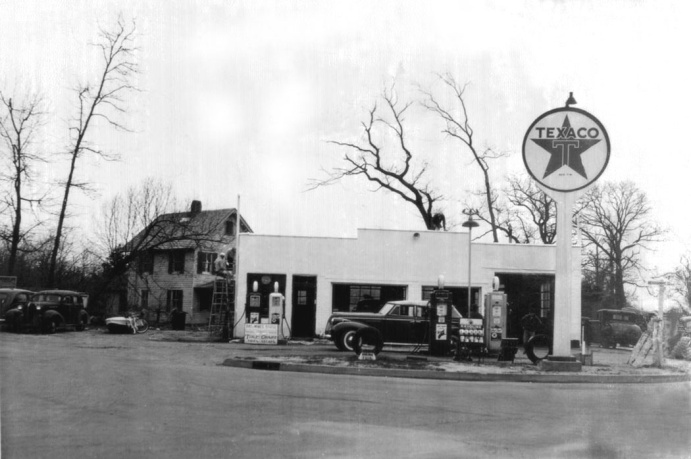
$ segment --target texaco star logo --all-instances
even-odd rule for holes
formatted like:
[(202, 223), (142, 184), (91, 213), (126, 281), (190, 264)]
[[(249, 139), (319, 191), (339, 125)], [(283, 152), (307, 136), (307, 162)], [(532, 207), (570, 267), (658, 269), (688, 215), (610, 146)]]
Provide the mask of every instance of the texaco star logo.
[(610, 142), (604, 126), (593, 116), (582, 110), (570, 107), (556, 109), (543, 114), (531, 125), (525, 136), (523, 146), (523, 159), (528, 171), (534, 179), (547, 188), (564, 192), (575, 191), (586, 187), (595, 181), (604, 171), (608, 163), (610, 151)]

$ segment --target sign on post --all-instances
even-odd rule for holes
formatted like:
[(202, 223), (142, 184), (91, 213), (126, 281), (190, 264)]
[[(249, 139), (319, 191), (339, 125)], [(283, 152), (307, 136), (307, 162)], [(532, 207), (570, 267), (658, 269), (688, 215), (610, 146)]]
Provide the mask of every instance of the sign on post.
[(523, 160), (529, 174), (541, 185), (549, 190), (557, 192), (571, 192), (584, 189), (598, 179), (604, 171), (608, 163), (610, 154), (610, 144), (608, 135), (604, 127), (594, 116), (583, 110), (567, 107), (548, 111), (536, 119), (526, 133), (523, 144)]
[(17, 277), (15, 276), (0, 276), (0, 288), (16, 288), (17, 281)]
[(610, 143), (608, 135), (604, 127), (597, 118), (585, 111), (567, 106), (571, 102), (571, 96), (566, 107), (554, 109), (539, 116), (531, 125), (525, 135), (523, 143), (523, 159), (526, 169), (544, 192), (555, 200), (557, 207), (557, 242), (553, 342), (552, 356), (571, 357), (570, 337), (571, 313), (573, 309), (573, 289), (581, 287), (573, 284), (572, 246), (571, 241), (573, 207), (577, 198), (602, 175), (609, 161), (610, 151)]

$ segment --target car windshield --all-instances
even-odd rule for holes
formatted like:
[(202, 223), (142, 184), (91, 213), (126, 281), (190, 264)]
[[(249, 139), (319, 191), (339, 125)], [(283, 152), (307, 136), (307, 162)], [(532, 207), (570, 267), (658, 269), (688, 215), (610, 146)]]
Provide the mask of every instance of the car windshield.
[(388, 314), (395, 305), (392, 303), (387, 303), (380, 309), (379, 313), (384, 315)]
[(33, 297), (32, 300), (38, 302), (58, 302), (60, 301), (60, 297), (59, 295), (51, 294), (40, 294)]

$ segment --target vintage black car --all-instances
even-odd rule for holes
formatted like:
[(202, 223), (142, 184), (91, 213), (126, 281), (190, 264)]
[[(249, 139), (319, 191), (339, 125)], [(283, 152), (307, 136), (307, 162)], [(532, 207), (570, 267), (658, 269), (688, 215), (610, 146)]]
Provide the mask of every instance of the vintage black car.
[[(369, 327), (375, 328), (380, 334), (384, 344), (395, 344), (420, 345), (429, 343), (429, 303), (425, 301), (404, 301), (389, 301), (377, 312), (364, 313), (358, 312), (334, 312), (328, 320), (325, 331), (325, 337), (333, 341), (338, 349), (342, 351), (353, 351), (353, 340), (358, 330)], [(461, 315), (453, 306), (452, 313), (452, 327), (458, 332)]]
[(596, 312), (596, 320), (590, 320), (591, 329), (593, 336), (593, 341), (598, 342), (602, 348), (616, 348), (617, 344), (621, 346), (635, 346), (639, 339), (645, 326), (645, 316), (637, 312), (612, 309), (603, 309)]
[(57, 329), (71, 327), (78, 331), (84, 330), (88, 322), (88, 315), (86, 309), (88, 298), (88, 294), (67, 290), (47, 290), (33, 294), (27, 306), (21, 306), (8, 310), (5, 316), (7, 326), (13, 331), (19, 332), (26, 329), (46, 333), (54, 333)]
[(33, 292), (28, 290), (12, 288), (2, 288), (0, 291), (0, 322), (5, 322), (5, 316), (7, 311), (21, 307), (26, 307)]

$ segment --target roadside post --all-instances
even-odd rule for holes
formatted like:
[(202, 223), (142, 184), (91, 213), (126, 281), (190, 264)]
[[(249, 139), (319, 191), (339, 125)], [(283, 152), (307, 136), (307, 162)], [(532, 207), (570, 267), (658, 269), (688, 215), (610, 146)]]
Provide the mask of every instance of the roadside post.
[(552, 355), (541, 362), (543, 369), (555, 371), (581, 371), (581, 363), (571, 356), (571, 332), (574, 312), (573, 291), (580, 286), (573, 283), (572, 215), (575, 202), (603, 173), (609, 161), (610, 145), (608, 134), (599, 120), (586, 111), (569, 106), (576, 102), (571, 92), (565, 107), (551, 110), (539, 116), (527, 130), (523, 143), (523, 159), (526, 169), (542, 190), (557, 203), (557, 234), (553, 345)]
[(655, 365), (661, 368), (664, 364), (664, 353), (663, 349), (664, 337), (664, 296), (666, 284), (665, 280), (652, 280), (648, 282), (649, 285), (658, 285), (658, 320), (655, 321), (656, 333), (653, 330), (654, 344), (655, 347), (654, 360)]

